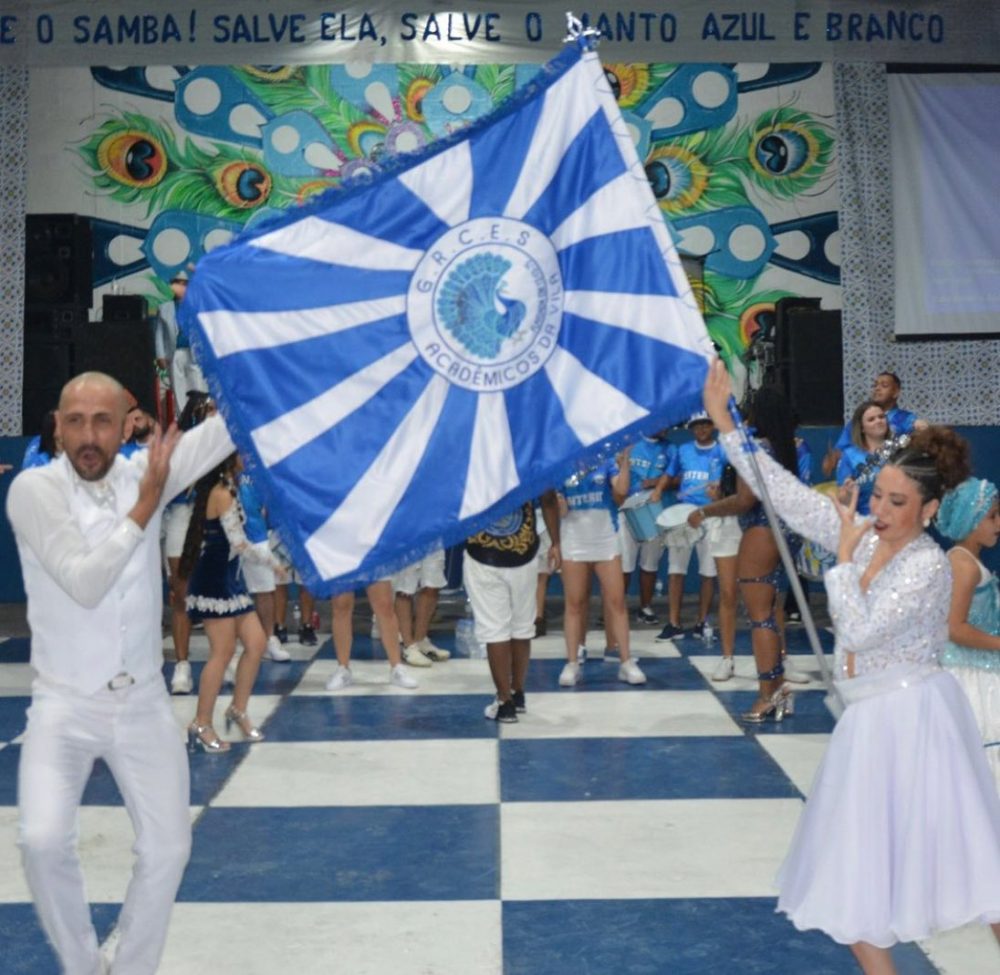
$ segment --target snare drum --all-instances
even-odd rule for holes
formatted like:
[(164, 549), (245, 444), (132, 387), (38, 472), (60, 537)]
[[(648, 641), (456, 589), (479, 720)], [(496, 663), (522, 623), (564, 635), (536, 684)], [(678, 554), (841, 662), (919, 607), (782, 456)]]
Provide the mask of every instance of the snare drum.
[(657, 522), (660, 528), (665, 532), (668, 545), (689, 547), (695, 545), (705, 534), (706, 530), (704, 525), (695, 528), (689, 525), (687, 520), (690, 514), (696, 510), (698, 506), (685, 502), (670, 505), (659, 515)]
[(637, 542), (643, 542), (650, 541), (659, 537), (661, 530), (657, 523), (657, 518), (664, 509), (661, 501), (651, 499), (652, 491), (646, 490), (629, 497), (621, 507), (620, 511), (624, 516), (629, 530)]

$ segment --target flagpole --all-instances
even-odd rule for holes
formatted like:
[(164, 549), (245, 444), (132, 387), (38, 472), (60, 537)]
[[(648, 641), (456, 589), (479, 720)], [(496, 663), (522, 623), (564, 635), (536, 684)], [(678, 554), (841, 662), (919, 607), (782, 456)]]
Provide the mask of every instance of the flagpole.
[(729, 412), (740, 434), (756, 484), (751, 486), (754, 493), (762, 503), (783, 564), (800, 610), (811, 648), (819, 665), (821, 678), (826, 690), (825, 704), (835, 718), (839, 718), (845, 708), (834, 686), (832, 672), (819, 641), (816, 625), (798, 575), (798, 571), (780, 527), (780, 523), (765, 483), (756, 455), (758, 448), (751, 438), (734, 398), (730, 397), (728, 405)]

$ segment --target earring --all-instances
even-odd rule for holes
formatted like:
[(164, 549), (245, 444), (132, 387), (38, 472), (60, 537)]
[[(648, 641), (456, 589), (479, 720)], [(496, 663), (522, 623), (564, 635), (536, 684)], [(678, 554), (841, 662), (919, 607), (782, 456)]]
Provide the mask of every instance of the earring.
[(924, 528), (928, 528), (929, 527), (931, 523), (931, 519), (929, 518), (925, 518), (923, 522), (923, 526)]

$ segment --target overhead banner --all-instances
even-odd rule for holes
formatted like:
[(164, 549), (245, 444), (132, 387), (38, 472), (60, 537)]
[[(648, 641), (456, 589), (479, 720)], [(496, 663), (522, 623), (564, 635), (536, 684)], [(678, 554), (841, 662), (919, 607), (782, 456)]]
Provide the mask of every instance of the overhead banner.
[[(567, 3), (524, 0), (490, 3), (421, 3), (417, 0), (345, 5), (325, 0), (213, 0), (168, 5), (139, 0), (53, 0), (42, 2), (0, 0), (0, 65), (106, 65), (389, 62), (474, 63), (544, 62), (559, 49), (566, 33)], [(789, 62), (856, 61), (995, 64), (1000, 46), (1000, 5), (993, 0), (884, 0), (758, 0), (754, 2), (684, 0), (667, 4), (641, 3), (578, 7), (571, 12), (602, 35), (601, 56), (607, 62)]]

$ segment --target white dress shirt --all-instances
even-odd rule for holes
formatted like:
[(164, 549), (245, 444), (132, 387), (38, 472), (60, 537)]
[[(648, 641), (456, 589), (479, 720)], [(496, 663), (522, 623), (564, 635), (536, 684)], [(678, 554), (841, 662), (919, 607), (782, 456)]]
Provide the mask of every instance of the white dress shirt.
[(47, 466), (25, 470), (14, 479), (7, 495), (7, 514), (16, 536), (28, 604), (28, 620), (32, 635), (31, 664), (42, 679), (84, 694), (92, 694), (122, 672), (141, 682), (162, 668), (162, 591), (159, 543), (161, 513), (166, 502), (223, 460), (235, 449), (221, 417), (216, 416), (183, 435), (172, 456), (169, 474), (158, 508), (144, 530), (126, 516), (138, 499), (139, 484), (147, 467), (148, 451), (140, 451), (127, 459), (118, 455), (104, 480), (89, 483), (78, 476), (64, 454)]

